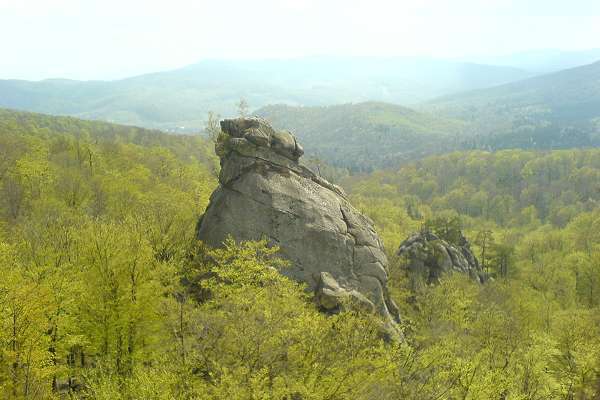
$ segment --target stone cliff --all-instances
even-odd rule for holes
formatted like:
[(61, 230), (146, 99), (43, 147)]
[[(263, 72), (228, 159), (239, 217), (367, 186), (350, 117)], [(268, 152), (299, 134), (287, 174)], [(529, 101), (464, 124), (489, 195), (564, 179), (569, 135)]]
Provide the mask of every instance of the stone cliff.
[(291, 267), (282, 272), (306, 284), (315, 294), (315, 299), (321, 308), (329, 312), (335, 312), (349, 303), (380, 314), (389, 330), (396, 331), (399, 318), (397, 307), (389, 297), (387, 288), (388, 262), (381, 242), (373, 227), (373, 223), (350, 204), (341, 188), (324, 180), (298, 162), (304, 151), (294, 136), (287, 131), (276, 131), (264, 120), (257, 118), (240, 118), (221, 121), (221, 134), (215, 147), (221, 161), (220, 184), (213, 194), (208, 207), (198, 226), (198, 238), (210, 246), (220, 246), (228, 234), (237, 240), (256, 240), (267, 238), (270, 243), (280, 247), (280, 256), (291, 262)]

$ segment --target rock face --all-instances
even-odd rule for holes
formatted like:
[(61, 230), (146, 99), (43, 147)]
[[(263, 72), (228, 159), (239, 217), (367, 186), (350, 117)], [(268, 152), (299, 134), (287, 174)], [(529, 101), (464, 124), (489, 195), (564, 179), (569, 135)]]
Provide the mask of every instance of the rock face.
[(458, 245), (451, 244), (429, 231), (424, 231), (413, 235), (403, 242), (400, 246), (397, 253), (398, 256), (405, 258), (406, 262), (406, 267), (413, 278), (417, 278), (422, 282), (429, 284), (438, 283), (441, 276), (454, 271), (466, 274), (475, 280), (481, 283), (485, 282), (485, 275), (476, 258), (473, 254), (470, 248), (470, 244), (462, 234)]
[(326, 181), (298, 162), (304, 151), (293, 135), (285, 131), (276, 131), (264, 120), (257, 118), (240, 118), (221, 121), (221, 128), (223, 132), (217, 141), (216, 150), (221, 160), (220, 185), (211, 196), (210, 203), (198, 226), (197, 237), (210, 246), (220, 246), (229, 233), (235, 240), (258, 240), (263, 238), (280, 247), (280, 255), (292, 263), (283, 273), (308, 285), (315, 293), (315, 299), (324, 310), (335, 312), (349, 302), (380, 314), (389, 328), (394, 330), (399, 319), (398, 310), (387, 294), (388, 263), (382, 244), (369, 219), (358, 212), (348, 201), (342, 189)]

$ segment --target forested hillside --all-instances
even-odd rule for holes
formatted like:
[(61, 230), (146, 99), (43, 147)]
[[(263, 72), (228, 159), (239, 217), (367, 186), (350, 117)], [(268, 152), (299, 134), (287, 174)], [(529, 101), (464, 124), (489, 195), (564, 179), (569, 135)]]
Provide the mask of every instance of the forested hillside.
[(366, 103), (348, 104), (323, 107), (294, 107), (282, 105), (268, 106), (256, 111), (258, 115), (266, 118), (277, 127), (290, 130), (301, 139), (309, 156), (319, 158), (336, 167), (349, 169), (354, 172), (367, 171), (384, 167), (396, 166), (404, 161), (416, 159), (431, 154), (459, 147), (461, 134), (466, 128), (466, 124), (460, 121), (420, 112), (404, 107), (387, 103), (367, 102)]
[(374, 316), (349, 312), (330, 317), (320, 313), (302, 287), (277, 272), (287, 264), (263, 243), (227, 243), (224, 249), (211, 251), (195, 242), (195, 226), (216, 183), (212, 147), (198, 137), (176, 136), (134, 128), (2, 110), (0, 114), (0, 389), (3, 399), (145, 399), (374, 398), (385, 392), (404, 393), (394, 382), (398, 378), (395, 357), (411, 357), (408, 348), (390, 348), (381, 340), (379, 323)]
[[(600, 229), (600, 149), (542, 152), (509, 150), (492, 153), (478, 151), (454, 153), (425, 159), (406, 166), (396, 171), (377, 172), (363, 178), (349, 177), (344, 182), (355, 205), (372, 217), (389, 253), (393, 253), (408, 235), (425, 227), (450, 236), (459, 229), (465, 232), (479, 261), (492, 280), (483, 285), (474, 284), (464, 277), (455, 275), (432, 287), (416, 286), (402, 267), (406, 260), (395, 257), (391, 272), (394, 297), (402, 309), (407, 330), (420, 352), (431, 355), (429, 367), (434, 371), (433, 375), (416, 373), (421, 378), (428, 377), (447, 390), (440, 398), (494, 399), (498, 398), (550, 399), (569, 398), (594, 399), (600, 392)], [(417, 398), (430, 398), (434, 396), (426, 384)]]
[[(193, 236), (197, 217), (203, 210), (215, 183), (213, 150), (199, 137), (170, 136), (163, 133), (101, 123), (0, 110), (0, 392), (3, 399), (47, 399), (61, 388), (80, 387), (83, 379), (95, 379), (98, 391), (110, 376), (133, 370), (138, 363), (148, 362), (161, 341), (167, 348), (175, 346), (175, 341), (169, 342), (166, 316), (176, 317), (172, 285), (178, 285), (175, 273)], [(72, 372), (93, 365), (99, 374), (87, 377)], [(107, 391), (96, 395), (109, 399), (112, 393)]]
[[(343, 180), (354, 204), (374, 220), (391, 260), (390, 277), (393, 298), (401, 308), (404, 341), (384, 342), (376, 315), (349, 310), (328, 316), (320, 312), (302, 286), (277, 273), (287, 265), (267, 243), (228, 243), (220, 250), (210, 250), (195, 241), (195, 225), (216, 185), (216, 164), (210, 144), (196, 136), (175, 136), (134, 128), (2, 110), (0, 114), (0, 393), (7, 399), (130, 399), (287, 399), (302, 400), (459, 399), (594, 399), (600, 394), (600, 231), (599, 150), (467, 152), (431, 157), (396, 170)], [(402, 267), (404, 261), (393, 256), (400, 242), (423, 225), (464, 230), (491, 279), (482, 286), (458, 274), (447, 276), (438, 286), (414, 286)]]
[[(600, 150), (595, 149), (536, 152), (519, 150), (457, 152), (428, 158), (405, 166), (396, 171), (379, 171), (363, 177), (346, 177), (342, 183), (351, 194), (355, 203), (374, 219), (389, 251), (394, 251), (409, 234), (433, 222), (465, 231), (480, 252), (482, 239), (499, 246), (497, 250), (510, 252), (510, 267), (507, 273), (518, 281), (521, 271), (519, 265), (519, 250), (528, 251), (532, 261), (546, 253), (541, 242), (526, 250), (523, 246), (544, 236), (561, 238), (563, 254), (566, 258), (578, 251), (585, 251), (589, 256), (598, 257), (600, 235), (598, 229), (600, 206)], [(496, 275), (500, 272), (490, 263), (491, 273)], [(592, 261), (591, 268), (597, 269), (597, 261)], [(597, 292), (595, 287), (589, 294)]]
[[(533, 220), (558, 226), (565, 226), (575, 215), (592, 210), (600, 205), (600, 149), (582, 149), (539, 152), (519, 150), (456, 152), (427, 158), (404, 166), (396, 171), (379, 171), (365, 177), (351, 177), (342, 182), (351, 192), (379, 199), (399, 199), (409, 195), (415, 207), (420, 206), (428, 213), (451, 209), (469, 219), (490, 221), (499, 226), (513, 226)], [(528, 213), (525, 219), (523, 213)]]

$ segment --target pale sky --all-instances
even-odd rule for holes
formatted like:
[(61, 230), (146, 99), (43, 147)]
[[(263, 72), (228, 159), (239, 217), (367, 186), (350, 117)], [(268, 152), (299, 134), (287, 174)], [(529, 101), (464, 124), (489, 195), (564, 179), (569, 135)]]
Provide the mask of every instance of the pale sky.
[(397, 56), (425, 56), (462, 59), (477, 55), (497, 55), (536, 49), (580, 50), (600, 47), (600, 0), (281, 0), (0, 0), (0, 78), (39, 79), (59, 77), (77, 79), (115, 79), (138, 74), (176, 68), (208, 58), (286, 58), (316, 55)]

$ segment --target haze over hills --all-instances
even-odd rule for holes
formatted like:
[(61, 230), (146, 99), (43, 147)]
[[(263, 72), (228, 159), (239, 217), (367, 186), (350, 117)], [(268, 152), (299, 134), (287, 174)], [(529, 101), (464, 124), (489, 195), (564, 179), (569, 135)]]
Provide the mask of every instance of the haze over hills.
[(508, 66), (521, 69), (535, 73), (549, 73), (585, 65), (593, 63), (600, 60), (600, 49), (592, 49), (576, 51), (567, 51), (555, 49), (542, 49), (516, 53), (500, 56), (485, 57), (475, 60), (478, 62), (491, 65)]
[(312, 106), (367, 101), (383, 101), (405, 104), (413, 104), (447, 94), (510, 82), (532, 76), (529, 72), (514, 68), (422, 58), (313, 57), (300, 59), (228, 61), (209, 60), (176, 70), (138, 76), (116, 81), (79, 81), (56, 79), (33, 82), (13, 80), (0, 81), (0, 107), (71, 116), (170, 130), (193, 130), (202, 127), (209, 109), (223, 116), (236, 114), (235, 105), (243, 96), (254, 109), (270, 104), (282, 104)]
[(471, 125), (470, 130), (488, 144), (494, 147), (547, 148), (586, 146), (600, 146), (600, 62), (591, 64), (496, 87), (448, 96), (430, 102), (423, 108), (431, 112), (440, 113), (449, 117), (463, 120)]

